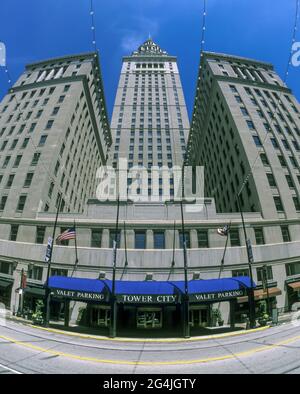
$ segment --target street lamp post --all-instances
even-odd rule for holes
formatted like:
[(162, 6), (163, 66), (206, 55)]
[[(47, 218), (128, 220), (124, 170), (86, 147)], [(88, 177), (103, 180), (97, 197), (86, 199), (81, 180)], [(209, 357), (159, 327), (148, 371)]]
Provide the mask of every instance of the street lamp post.
[(237, 195), (237, 200), (239, 209), (241, 216), (243, 228), (244, 235), (246, 246), (248, 262), (250, 278), (251, 283), (248, 292), (249, 313), (250, 323), (250, 328), (254, 328), (256, 325), (255, 306), (254, 295), (253, 278), (252, 267), (253, 259), (251, 245), (250, 241), (247, 237), (247, 234), (244, 219), (243, 213), (241, 208), (240, 199), (240, 195)]

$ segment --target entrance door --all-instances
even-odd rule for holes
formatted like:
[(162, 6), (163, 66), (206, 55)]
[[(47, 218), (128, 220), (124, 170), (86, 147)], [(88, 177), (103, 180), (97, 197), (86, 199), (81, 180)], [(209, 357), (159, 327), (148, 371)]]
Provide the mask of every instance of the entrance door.
[(91, 319), (90, 323), (92, 327), (108, 327), (110, 323), (110, 307), (106, 306), (102, 306), (100, 307), (96, 307), (92, 308), (91, 313)]
[(209, 317), (208, 308), (191, 308), (190, 311), (190, 321), (191, 327), (196, 327), (194, 328), (201, 327), (207, 327), (208, 325), (208, 321)]
[(162, 309), (160, 308), (137, 308), (137, 315), (136, 319), (137, 323), (137, 328), (149, 329), (154, 328), (161, 328), (162, 326)]

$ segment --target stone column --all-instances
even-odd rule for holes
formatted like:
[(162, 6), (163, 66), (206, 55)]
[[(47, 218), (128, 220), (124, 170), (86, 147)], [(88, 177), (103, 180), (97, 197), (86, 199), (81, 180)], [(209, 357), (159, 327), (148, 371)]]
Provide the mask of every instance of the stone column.
[(154, 234), (153, 230), (147, 230), (146, 233), (146, 249), (154, 249)]

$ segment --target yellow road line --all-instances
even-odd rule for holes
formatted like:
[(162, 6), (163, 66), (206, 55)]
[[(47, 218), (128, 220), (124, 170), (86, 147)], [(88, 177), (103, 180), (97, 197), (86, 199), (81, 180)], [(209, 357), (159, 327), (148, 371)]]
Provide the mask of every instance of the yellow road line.
[(55, 333), (67, 336), (77, 337), (83, 339), (89, 339), (103, 341), (127, 342), (136, 343), (144, 342), (149, 343), (168, 343), (187, 342), (202, 341), (215, 339), (219, 339), (236, 336), (248, 334), (266, 330), (270, 328), (270, 326), (260, 327), (255, 329), (226, 333), (222, 334), (210, 335), (200, 337), (182, 338), (170, 338), (152, 339), (146, 338), (142, 339), (134, 338), (112, 338), (101, 336), (96, 336), (92, 335), (69, 332), (57, 329), (48, 328), (32, 325), (28, 325), (31, 327), (36, 329), (43, 330), (48, 332)]
[(300, 340), (300, 336), (295, 337), (270, 345), (266, 345), (261, 347), (238, 353), (204, 359), (186, 360), (166, 361), (162, 362), (142, 361), (133, 361), (115, 360), (99, 359), (92, 357), (87, 357), (66, 353), (44, 348), (21, 341), (16, 340), (4, 336), (0, 336), (0, 338), (8, 342), (27, 348), (41, 352), (76, 360), (92, 362), (98, 363), (113, 364), (151, 366), (174, 365), (194, 364), (201, 363), (206, 363), (216, 361), (222, 361), (236, 358), (241, 357), (249, 356), (263, 351), (269, 350)]

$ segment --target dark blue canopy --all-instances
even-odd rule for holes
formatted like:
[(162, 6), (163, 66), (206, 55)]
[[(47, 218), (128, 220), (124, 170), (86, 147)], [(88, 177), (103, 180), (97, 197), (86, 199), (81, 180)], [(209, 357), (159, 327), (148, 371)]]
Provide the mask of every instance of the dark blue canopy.
[[(116, 280), (115, 285), (116, 294), (141, 295), (139, 294), (150, 295), (172, 295), (175, 293), (185, 293), (185, 281), (175, 281), (171, 282), (163, 281), (124, 281)], [(227, 278), (203, 280), (192, 280), (188, 282), (188, 294), (200, 294), (211, 293), (226, 292), (249, 288), (251, 285), (251, 281), (249, 277), (237, 277), (233, 278)], [(108, 280), (89, 279), (81, 278), (74, 278), (58, 276), (49, 277), (48, 287), (54, 289), (59, 289), (82, 292), (103, 293), (105, 289), (112, 291), (112, 281)], [(254, 282), (252, 287), (255, 287)]]
[(75, 278), (59, 276), (54, 276), (49, 278), (48, 287), (54, 289), (61, 289), (73, 291), (89, 292), (96, 293), (102, 293), (106, 285), (102, 281), (95, 279)]
[[(151, 294), (166, 295), (170, 295), (174, 294), (175, 289), (174, 285), (170, 282), (162, 281), (121, 281), (117, 280), (116, 283), (116, 294), (144, 294), (146, 295)], [(111, 291), (112, 286), (112, 282), (106, 279), (105, 282)]]
[[(219, 292), (239, 290), (245, 288), (249, 288), (251, 285), (251, 279), (248, 277), (236, 277), (234, 278), (222, 278), (218, 279), (198, 280), (192, 280), (188, 282), (188, 290), (189, 294), (202, 293), (215, 293)], [(174, 281), (173, 284), (180, 289), (181, 292), (184, 292), (185, 286), (185, 281)], [(254, 288), (255, 286), (254, 282), (253, 284)]]

